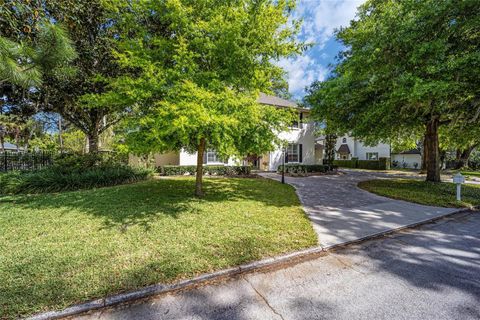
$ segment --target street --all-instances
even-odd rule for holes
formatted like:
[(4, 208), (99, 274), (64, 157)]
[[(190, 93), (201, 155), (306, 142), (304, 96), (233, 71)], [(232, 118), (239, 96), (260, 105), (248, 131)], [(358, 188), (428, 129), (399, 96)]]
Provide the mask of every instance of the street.
[(480, 214), (475, 212), (460, 214), (408, 231), (350, 246), (311, 260), (276, 270), (260, 273), (246, 274), (222, 283), (212, 284), (185, 291), (158, 296), (135, 304), (120, 306), (77, 317), (77, 319), (223, 319), (227, 320), (254, 319), (447, 319), (480, 319)]

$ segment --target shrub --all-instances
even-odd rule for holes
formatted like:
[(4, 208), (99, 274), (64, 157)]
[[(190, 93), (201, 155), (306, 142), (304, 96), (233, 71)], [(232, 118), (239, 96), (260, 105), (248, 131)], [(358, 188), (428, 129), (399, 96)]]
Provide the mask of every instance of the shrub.
[[(293, 175), (305, 175), (308, 173), (323, 173), (328, 171), (331, 170), (333, 166), (317, 165), (295, 164), (286, 164), (285, 167), (285, 173), (287, 173)], [(282, 172), (283, 170), (283, 165), (279, 165), (277, 169), (277, 172)]]
[(358, 158), (352, 158), (352, 160), (335, 160), (333, 163), (339, 167), (350, 168), (354, 168), (374, 170), (386, 170), (390, 169), (390, 159), (388, 158), (379, 158), (379, 160), (358, 160)]
[(97, 155), (87, 155), (83, 156), (69, 155), (61, 155), (52, 166), (36, 171), (14, 171), (0, 175), (0, 194), (37, 193), (67, 191), (117, 185), (119, 184), (135, 182), (146, 179), (152, 175), (151, 170), (138, 168), (133, 168), (110, 159), (105, 159)]
[(354, 162), (350, 160), (334, 160), (334, 165), (339, 166), (337, 167), (350, 168), (356, 168), (356, 162)]
[[(206, 175), (230, 176), (239, 175), (249, 175), (251, 172), (251, 166), (210, 166), (206, 165), (208, 166), (203, 166), (203, 174)], [(165, 176), (186, 175), (196, 175), (196, 165), (166, 165), (161, 167), (157, 168), (157, 170), (160, 174)]]

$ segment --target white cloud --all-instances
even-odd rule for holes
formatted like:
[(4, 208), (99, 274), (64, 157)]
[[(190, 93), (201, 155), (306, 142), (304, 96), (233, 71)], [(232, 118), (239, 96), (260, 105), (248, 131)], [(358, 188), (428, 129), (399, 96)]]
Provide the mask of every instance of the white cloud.
[(352, 19), (354, 19), (357, 7), (365, 1), (363, 0), (301, 0), (299, 2), (295, 17), (304, 19), (304, 23), (301, 36), (309, 41), (314, 42), (321, 47), (332, 37), (335, 30), (336, 29), (342, 26), (347, 26)]
[(314, 43), (314, 47), (303, 55), (292, 59), (283, 59), (277, 63), (288, 72), (289, 91), (296, 97), (302, 97), (305, 93), (304, 88), (308, 86), (313, 82), (317, 80), (324, 80), (328, 73), (328, 69), (326, 65), (322, 65), (319, 60), (323, 59), (331, 55), (321, 51), (325, 45), (333, 36), (335, 30), (341, 26), (347, 26), (351, 20), (355, 18), (356, 8), (366, 0), (300, 0), (294, 15), (294, 19), (303, 19), (302, 29), (299, 37), (305, 42)]
[(305, 87), (309, 86), (313, 82), (317, 80), (324, 80), (328, 72), (327, 68), (320, 64), (316, 63), (314, 59), (308, 55), (302, 55), (304, 56), (299, 56), (293, 59), (283, 59), (278, 62), (278, 65), (282, 67), (288, 74), (289, 91), (295, 95), (302, 95), (303, 97)]

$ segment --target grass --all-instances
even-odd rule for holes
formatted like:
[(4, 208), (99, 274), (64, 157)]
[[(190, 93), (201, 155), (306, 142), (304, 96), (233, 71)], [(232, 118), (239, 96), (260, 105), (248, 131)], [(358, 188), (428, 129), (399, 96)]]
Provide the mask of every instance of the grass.
[(159, 282), (165, 283), (232, 266), (308, 247), (317, 244), (315, 233), (301, 208), (293, 187), (264, 179), (214, 178), (205, 180), (206, 197), (199, 199), (192, 196), (194, 181), (190, 177), (144, 181), (137, 184), (55, 194), (11, 196), (0, 198), (0, 319), (31, 315), (38, 312), (63, 308), (69, 305)]
[(461, 173), (466, 176), (471, 177), (480, 177), (480, 171), (462, 171)]
[(456, 202), (456, 188), (455, 184), (446, 182), (440, 183), (434, 183), (416, 180), (404, 179), (388, 179), (382, 180), (373, 180), (360, 182), (358, 186), (367, 191), (383, 196), (412, 202), (427, 205), (446, 207), (470, 207), (480, 205), (480, 185), (468, 185), (464, 184), (462, 187), (462, 202)]

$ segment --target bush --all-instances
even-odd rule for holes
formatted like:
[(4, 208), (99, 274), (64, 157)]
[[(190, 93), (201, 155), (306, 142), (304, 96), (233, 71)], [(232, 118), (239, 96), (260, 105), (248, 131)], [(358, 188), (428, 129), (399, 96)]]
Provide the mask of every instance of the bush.
[[(285, 173), (287, 173), (293, 175), (305, 175), (308, 173), (323, 173), (333, 169), (333, 166), (317, 165), (295, 164), (286, 164), (285, 167)], [(277, 169), (277, 172), (282, 172), (283, 170), (283, 165), (279, 165)]]
[(14, 171), (0, 175), (0, 194), (37, 193), (56, 192), (110, 186), (144, 180), (151, 176), (151, 170), (138, 168), (133, 168), (120, 163), (116, 163), (110, 159), (106, 160), (96, 155), (77, 156), (72, 155), (62, 156), (55, 161), (54, 165), (37, 171)]
[(350, 160), (334, 160), (334, 165), (339, 166), (337, 167), (350, 168), (356, 168), (356, 162), (354, 162)]
[(390, 169), (390, 159), (388, 158), (379, 158), (379, 160), (359, 160), (356, 158), (352, 158), (352, 160), (335, 160), (333, 163), (339, 167), (350, 168), (354, 168), (374, 170), (386, 170)]
[[(203, 174), (206, 175), (230, 176), (241, 175), (249, 175), (251, 172), (251, 166), (219, 166), (203, 166)], [(187, 175), (195, 175), (197, 166), (193, 165), (166, 165), (156, 169), (162, 175), (166, 176)]]

